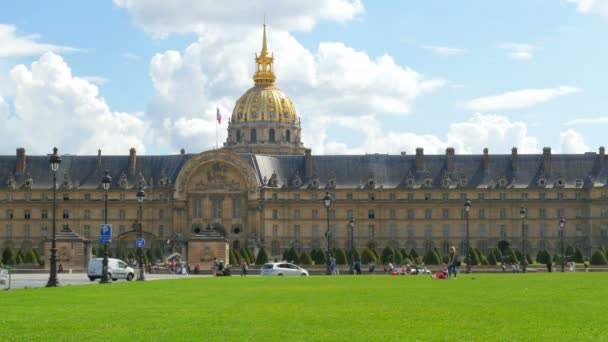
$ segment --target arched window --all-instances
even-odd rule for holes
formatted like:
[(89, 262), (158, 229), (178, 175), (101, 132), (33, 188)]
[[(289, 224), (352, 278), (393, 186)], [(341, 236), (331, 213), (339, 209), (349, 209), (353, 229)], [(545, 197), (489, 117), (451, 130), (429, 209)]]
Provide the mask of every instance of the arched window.
[(256, 129), (252, 129), (250, 135), (251, 135), (250, 142), (253, 143), (257, 143), (257, 133)]
[(240, 129), (237, 129), (236, 133), (236, 137), (237, 143), (241, 143), (241, 138), (242, 140), (241, 133)]
[(270, 129), (269, 132), (269, 143), (275, 143), (275, 131), (274, 129)]
[(290, 132), (290, 130), (287, 130), (286, 133), (286, 141), (289, 142), (291, 141)]

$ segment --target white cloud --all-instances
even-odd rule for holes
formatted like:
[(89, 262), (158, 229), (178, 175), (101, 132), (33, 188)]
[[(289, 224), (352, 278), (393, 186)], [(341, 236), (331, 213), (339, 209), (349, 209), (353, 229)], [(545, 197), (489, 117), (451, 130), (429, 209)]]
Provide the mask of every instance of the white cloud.
[(608, 124), (608, 117), (596, 117), (594, 118), (583, 118), (571, 120), (565, 123), (565, 125), (571, 126), (576, 125), (589, 125), (604, 124)]
[(9, 107), (8, 103), (4, 100), (2, 96), (0, 96), (0, 118), (8, 117), (9, 113)]
[(590, 151), (590, 147), (586, 144), (582, 135), (578, 132), (569, 128), (568, 130), (560, 133), (560, 141), (562, 153), (582, 153)]
[(357, 17), (365, 10), (361, 0), (328, 0), (284, 1), (268, 0), (254, 1), (242, 0), (206, 1), (177, 0), (171, 1), (125, 0), (114, 0), (114, 4), (127, 9), (141, 26), (157, 35), (162, 36), (172, 33), (182, 33), (195, 32), (202, 36), (212, 32), (216, 35), (220, 35), (227, 30), (231, 31), (247, 29), (258, 27), (266, 15), (275, 29), (305, 31), (312, 29), (321, 20), (340, 22), (345, 22)]
[(83, 76), (80, 78), (82, 78), (89, 82), (97, 85), (101, 85), (105, 84), (110, 81), (107, 78), (99, 76)]
[(598, 14), (608, 19), (608, 1), (604, 0), (564, 0), (569, 3), (573, 3), (577, 5), (577, 12), (588, 14), (592, 13), (594, 14)]
[(519, 109), (546, 102), (558, 97), (574, 93), (580, 92), (580, 89), (568, 86), (562, 86), (555, 88), (527, 89), (514, 91), (492, 96), (484, 97), (471, 100), (464, 105), (466, 109), (474, 111), (488, 111), (510, 109)]
[(38, 55), (49, 51), (58, 52), (75, 52), (80, 50), (70, 47), (47, 44), (36, 42), (41, 37), (38, 35), (18, 35), (16, 26), (4, 24), (0, 24), (0, 58), (15, 57)]
[(430, 50), (437, 54), (447, 56), (461, 55), (469, 53), (468, 49), (451, 47), (446, 46), (430, 45), (426, 45), (422, 47), (429, 50)]
[(511, 43), (506, 43), (499, 46), (499, 47), (507, 51), (508, 55), (511, 59), (520, 60), (531, 60), (534, 56), (532, 52), (538, 48), (533, 45), (529, 44)]
[(14, 67), (11, 71), (11, 77), (15, 88), (12, 100), (14, 107), (14, 116), (0, 115), (0, 134), (12, 144), (3, 144), (2, 152), (13, 153), (15, 145), (24, 147), (33, 154), (48, 153), (53, 146), (59, 147), (62, 153), (94, 154), (100, 147), (105, 153), (126, 154), (129, 147), (135, 147), (141, 152), (145, 151), (144, 137), (147, 127), (140, 113), (127, 113), (111, 111), (104, 99), (99, 96), (97, 86), (82, 78), (73, 76), (70, 68), (61, 57), (48, 51), (28, 67), (21, 64)]

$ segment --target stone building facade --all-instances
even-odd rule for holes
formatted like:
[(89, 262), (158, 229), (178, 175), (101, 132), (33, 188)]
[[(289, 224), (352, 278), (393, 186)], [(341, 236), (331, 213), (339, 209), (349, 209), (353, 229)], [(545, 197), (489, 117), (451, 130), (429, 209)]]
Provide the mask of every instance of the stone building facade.
[[(164, 256), (177, 251), (190, 263), (209, 261), (222, 245), (211, 246), (203, 241), (224, 241), (234, 248), (265, 248), (270, 255), (279, 256), (287, 247), (302, 249), (325, 248), (327, 229), (334, 248), (395, 247), (424, 251), (435, 247), (445, 254), (449, 246), (465, 247), (467, 226), (463, 203), (468, 198), (473, 203), (468, 217), (470, 245), (486, 252), (503, 239), (519, 249), (523, 242), (532, 255), (541, 248), (555, 254), (559, 249), (558, 220), (565, 217), (565, 244), (579, 247), (587, 256), (600, 247), (608, 248), (608, 189), (605, 150), (602, 146), (597, 153), (573, 154), (553, 154), (547, 146), (541, 154), (519, 154), (516, 147), (508, 154), (490, 154), (487, 149), (476, 155), (456, 155), (454, 148), (447, 148), (444, 155), (426, 155), (421, 147), (413, 155), (315, 155), (301, 143), (299, 119), (293, 102), (274, 85), (273, 58), (267, 51), (264, 29), (263, 49), (256, 59), (255, 86), (237, 101), (229, 125), (229, 134), (223, 148), (194, 154), (138, 156), (134, 148), (125, 156), (82, 156), (64, 155), (57, 176), (57, 229), (77, 236), (85, 243), (98, 248), (99, 227), (104, 217), (104, 191), (100, 183), (106, 169), (113, 178), (109, 192), (108, 217), (114, 228), (114, 237), (110, 249), (135, 249), (136, 232), (133, 223), (137, 220), (138, 206), (135, 195), (141, 185), (147, 193), (143, 205), (143, 229), (148, 248), (161, 250)], [(48, 257), (47, 245), (51, 235), (52, 177), (47, 156), (30, 156), (20, 147), (14, 156), (0, 156), (0, 248), (33, 249)], [(333, 199), (332, 207), (327, 211), (322, 201), (327, 191)], [(523, 231), (519, 212), (522, 206), (528, 208)], [(354, 228), (348, 223), (355, 218)]]

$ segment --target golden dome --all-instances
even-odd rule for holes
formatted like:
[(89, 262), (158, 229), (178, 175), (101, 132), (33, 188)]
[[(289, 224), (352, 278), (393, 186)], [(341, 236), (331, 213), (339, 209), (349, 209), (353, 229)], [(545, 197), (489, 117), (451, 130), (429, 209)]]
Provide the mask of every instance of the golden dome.
[(264, 22), (262, 49), (258, 57), (256, 53), (256, 71), (253, 78), (255, 82), (255, 86), (247, 91), (236, 103), (232, 115), (231, 121), (235, 123), (241, 122), (260, 121), (271, 121), (292, 123), (296, 124), (297, 116), (295, 108), (291, 100), (278, 88), (273, 85), (276, 78), (273, 71), (273, 65), (274, 57), (268, 53), (266, 41), (266, 25)]

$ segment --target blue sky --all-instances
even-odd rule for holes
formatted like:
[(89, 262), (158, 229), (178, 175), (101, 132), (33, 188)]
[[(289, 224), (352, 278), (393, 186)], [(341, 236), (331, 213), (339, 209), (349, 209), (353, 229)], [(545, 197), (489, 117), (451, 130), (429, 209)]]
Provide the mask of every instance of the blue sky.
[(538, 153), (543, 146), (551, 146), (556, 153), (579, 153), (595, 150), (604, 143), (602, 133), (608, 123), (608, 98), (605, 91), (608, 23), (608, 0), (416, 1), (392, 1), (318, 0), (283, 2), (268, 0), (252, 1), (170, 1), (118, 0), (81, 2), (75, 1), (17, 1), (0, 11), (0, 117), (3, 133), (12, 142), (3, 144), (0, 153), (12, 154), (18, 146), (34, 153), (46, 153), (54, 144), (67, 153), (95, 154), (98, 148), (113, 154), (127, 154), (131, 146), (146, 154), (176, 153), (182, 147), (193, 154), (214, 147), (216, 128), (220, 142), (226, 137), (226, 119), (218, 129), (213, 118), (217, 106), (227, 118), (235, 101), (252, 85), (253, 55), (260, 48), (262, 17), (267, 16), (270, 49), (275, 52), (277, 83), (293, 100), (303, 121), (303, 142), (317, 154), (413, 152), (419, 145), (428, 153), (442, 153), (448, 145), (456, 148), (456, 153), (480, 153), (485, 146), (493, 153), (510, 153), (510, 146), (518, 146), (523, 153)]

